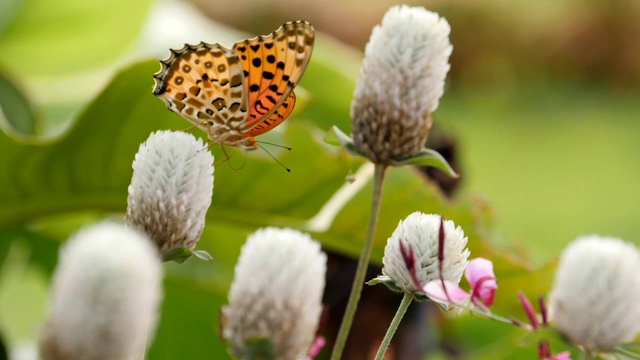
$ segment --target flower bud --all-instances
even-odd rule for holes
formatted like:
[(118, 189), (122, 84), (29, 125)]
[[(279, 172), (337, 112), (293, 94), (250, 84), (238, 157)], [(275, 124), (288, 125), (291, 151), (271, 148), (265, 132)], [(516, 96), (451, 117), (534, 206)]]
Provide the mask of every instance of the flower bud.
[(553, 287), (550, 296), (550, 316), (559, 330), (569, 338), (571, 342), (589, 352), (600, 351), (611, 351), (623, 342), (631, 340), (640, 330), (640, 307), (638, 301), (640, 294), (640, 253), (636, 247), (619, 239), (593, 235), (578, 238), (563, 251), (556, 273)]
[(126, 219), (127, 225), (145, 232), (157, 245), (161, 253), (165, 254), (175, 248), (181, 247), (193, 250), (204, 229), (206, 213), (211, 203), (213, 187), (213, 157), (201, 140), (196, 140), (193, 135), (181, 132), (159, 131), (150, 136), (140, 147), (133, 163), (134, 171), (129, 191)]
[(450, 66), (448, 62), (452, 49), (449, 39), (450, 27), (446, 20), (437, 14), (420, 7), (403, 6), (393, 6), (385, 15), (380, 25), (374, 28), (365, 50), (365, 54), (351, 107), (353, 139), (359, 151), (374, 163), (388, 164), (393, 160), (399, 161), (415, 155), (424, 148), (432, 120), (431, 114), (438, 106), (439, 100), (444, 91), (444, 82)]
[(60, 252), (60, 259), (54, 274), (50, 293), (51, 299), (50, 313), (41, 339), (41, 353), (44, 360), (101, 360), (142, 358), (155, 326), (158, 307), (161, 297), (161, 285), (162, 275), (159, 256), (153, 245), (143, 234), (119, 224), (105, 222), (82, 229), (68, 240)]
[(321, 301), (325, 283), (326, 255), (321, 252), (319, 244), (308, 235), (295, 230), (269, 227), (260, 229), (250, 236), (242, 249), (241, 254), (235, 269), (235, 275), (229, 294), (229, 304), (222, 308), (222, 318), (223, 336), (228, 341), (235, 356), (244, 358), (250, 351), (251, 342), (257, 339), (267, 339), (272, 345), (273, 353), (264, 358), (283, 359), (304, 359), (309, 352), (314, 340), (322, 309)]

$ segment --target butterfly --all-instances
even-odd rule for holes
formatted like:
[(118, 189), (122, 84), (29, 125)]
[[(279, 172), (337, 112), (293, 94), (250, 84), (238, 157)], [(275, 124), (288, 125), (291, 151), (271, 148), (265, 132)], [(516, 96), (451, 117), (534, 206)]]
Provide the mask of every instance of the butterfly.
[(246, 150), (256, 150), (257, 145), (254, 137), (269, 131), (284, 121), (292, 113), (296, 100), (293, 90), (298, 83), (310, 60), (314, 42), (314, 29), (306, 20), (286, 23), (270, 34), (237, 42), (231, 50), (219, 44), (201, 43), (197, 45), (186, 45), (180, 50), (170, 50), (171, 56), (161, 61), (161, 70), (153, 75), (155, 82), (153, 93), (165, 102), (169, 109), (208, 133), (209, 139), (213, 142)]

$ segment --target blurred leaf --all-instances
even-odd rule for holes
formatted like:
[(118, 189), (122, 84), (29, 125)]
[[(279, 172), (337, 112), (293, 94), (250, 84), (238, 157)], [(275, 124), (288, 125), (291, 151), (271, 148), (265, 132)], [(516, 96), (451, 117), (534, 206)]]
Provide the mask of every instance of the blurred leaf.
[(24, 5), (24, 0), (3, 0), (0, 4), (0, 37), (4, 31), (11, 23)]
[(0, 127), (2, 122), (10, 127), (9, 131), (23, 135), (34, 135), (36, 128), (34, 114), (28, 101), (26, 98), (7, 77), (0, 73)]
[[(151, 0), (117, 0), (93, 2), (78, 0), (51, 1), (46, 0), (29, 0), (4, 32), (0, 34), (0, 63), (22, 75), (56, 75), (78, 72), (89, 69), (95, 69), (114, 60), (130, 47), (145, 19)], [(5, 4), (12, 8), (18, 5)]]

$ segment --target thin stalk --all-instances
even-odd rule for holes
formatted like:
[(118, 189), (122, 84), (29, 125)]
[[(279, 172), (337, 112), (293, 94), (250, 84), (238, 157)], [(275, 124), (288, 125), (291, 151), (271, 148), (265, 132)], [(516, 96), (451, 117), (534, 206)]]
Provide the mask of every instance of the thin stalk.
[(620, 347), (616, 349), (616, 353), (620, 354), (630, 359), (640, 359), (640, 354), (637, 353), (629, 350), (628, 349), (620, 348)]
[(405, 292), (401, 302), (387, 331), (379, 349), (376, 355), (375, 360), (382, 360), (385, 353), (405, 313), (412, 301), (414, 297), (412, 294)]
[(351, 328), (361, 294), (372, 250), (373, 242), (378, 219), (382, 194), (382, 189), (386, 165), (376, 164), (375, 166), (373, 182), (373, 191), (370, 218), (365, 242), (361, 252), (355, 276), (353, 281), (349, 299), (336, 341), (330, 360), (340, 360)]

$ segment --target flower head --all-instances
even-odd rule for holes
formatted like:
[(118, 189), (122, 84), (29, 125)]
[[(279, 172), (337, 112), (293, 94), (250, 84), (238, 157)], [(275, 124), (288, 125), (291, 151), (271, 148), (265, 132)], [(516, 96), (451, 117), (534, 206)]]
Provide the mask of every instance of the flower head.
[(640, 253), (636, 247), (619, 239), (594, 235), (578, 238), (563, 251), (556, 273), (554, 284), (551, 292), (549, 305), (550, 317), (560, 331), (566, 335), (574, 344), (589, 352), (600, 351), (610, 351), (622, 343), (631, 339), (640, 331), (640, 308), (637, 303), (640, 295)]
[(152, 243), (143, 234), (119, 224), (105, 222), (82, 229), (72, 237), (61, 250), (59, 263), (56, 268), (52, 281), (50, 313), (42, 337), (41, 350), (44, 360), (107, 359), (120, 359), (141, 358), (156, 321), (158, 304), (161, 298), (161, 266), (158, 254)]
[[(414, 251), (416, 259), (416, 279), (421, 284), (425, 284), (432, 280), (440, 280), (438, 253), (438, 241), (441, 219), (440, 215), (428, 215), (418, 212), (409, 215), (404, 221), (400, 221), (398, 226), (387, 242), (384, 253), (382, 273), (390, 278), (401, 291), (413, 293), (422, 293), (422, 289), (416, 286), (406, 266), (400, 243), (401, 240)], [(456, 227), (452, 220), (443, 221), (445, 235), (444, 244), (443, 278), (457, 285), (468, 263), (469, 250), (465, 248), (468, 241), (460, 227)]]
[(133, 163), (134, 171), (129, 191), (126, 219), (127, 225), (144, 231), (156, 244), (160, 250), (164, 254), (175, 248), (181, 247), (192, 250), (201, 236), (205, 223), (205, 215), (211, 203), (213, 187), (213, 157), (201, 140), (196, 140), (193, 135), (181, 132), (160, 131), (153, 134), (141, 145)]
[(322, 310), (321, 301), (325, 283), (326, 255), (321, 252), (319, 243), (312, 240), (310, 236), (295, 230), (269, 227), (260, 229), (250, 236), (244, 246), (235, 269), (235, 275), (228, 297), (230, 303), (222, 308), (222, 318), (223, 336), (230, 343), (233, 353), (239, 357), (245, 356), (249, 351), (250, 342), (256, 339), (267, 339), (273, 347), (272, 358), (283, 359), (304, 359), (311, 349)]
[(365, 50), (365, 54), (351, 107), (353, 139), (360, 152), (375, 163), (387, 164), (394, 160), (403, 160), (416, 154), (424, 148), (427, 136), (432, 123), (431, 113), (438, 107), (439, 100), (444, 91), (444, 82), (450, 66), (448, 62), (452, 49), (449, 39), (450, 27), (446, 20), (437, 14), (420, 7), (394, 6), (385, 14), (381, 25), (375, 27)]

